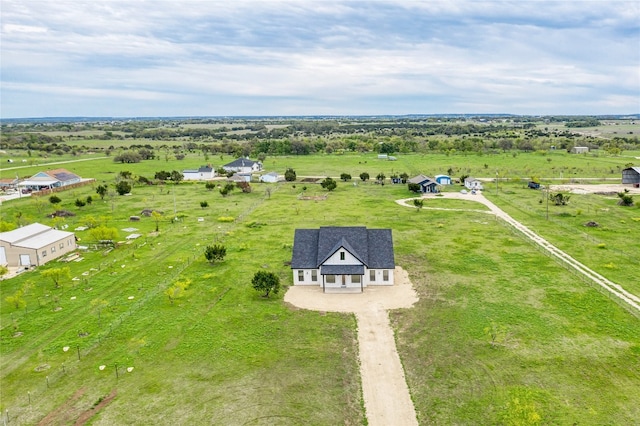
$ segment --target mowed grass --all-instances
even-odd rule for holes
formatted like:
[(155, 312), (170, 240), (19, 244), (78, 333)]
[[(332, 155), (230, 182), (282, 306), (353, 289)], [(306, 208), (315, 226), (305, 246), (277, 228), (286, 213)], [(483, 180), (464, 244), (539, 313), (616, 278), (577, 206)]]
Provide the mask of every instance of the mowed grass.
[[(84, 261), (69, 265), (78, 281), (65, 282), (63, 290), (56, 290), (35, 271), (2, 283), (2, 405), (19, 425), (35, 423), (83, 388), (75, 413), (88, 408), (115, 388), (119, 395), (93, 419), (93, 424), (363, 424), (364, 417), (357, 361), (356, 325), (353, 316), (297, 310), (283, 303), (281, 294), (267, 301), (250, 289), (251, 274), (262, 268), (278, 273), (285, 284), (291, 284), (291, 272), (285, 264), (290, 258), (294, 229), (332, 225), (361, 225), (393, 228), (397, 264), (408, 270), (421, 299), (415, 308), (392, 312), (398, 347), (421, 424), (509, 424), (520, 419), (547, 424), (632, 424), (640, 414), (640, 327), (637, 318), (487, 214), (466, 210), (483, 209), (478, 203), (433, 198), (424, 206), (456, 210), (402, 208), (394, 200), (411, 196), (404, 185), (342, 184), (324, 200), (298, 200), (304, 185), (309, 196), (325, 194), (316, 184), (274, 184), (269, 198), (263, 185), (253, 184), (254, 192), (223, 197), (200, 184), (135, 188), (132, 196), (109, 198), (79, 210), (72, 203), (77, 197), (96, 196), (89, 187), (61, 193), (62, 207), (79, 214), (67, 222), (72, 230), (89, 216), (106, 218), (110, 226), (139, 228), (145, 236), (106, 254), (103, 249), (87, 253)], [(43, 214), (53, 209), (28, 199), (6, 202), (1, 212), (4, 221), (23, 211), (23, 217), (48, 223)], [(4, 300), (30, 278), (37, 284), (27, 299), (27, 310), (16, 310)], [(227, 259), (210, 267), (201, 255), (204, 245), (219, 241), (228, 246)], [(138, 215), (144, 207), (165, 211), (158, 236), (149, 235), (156, 225), (151, 218), (129, 223), (129, 215)], [(163, 289), (185, 278), (192, 281), (186, 295), (171, 305)], [(99, 315), (91, 302), (97, 299), (109, 302)], [(218, 222), (220, 216), (240, 218), (236, 223)], [(88, 233), (78, 232), (82, 243), (92, 244)], [(207, 200), (211, 207), (201, 210), (199, 201)], [(174, 211), (181, 220), (170, 224)]]

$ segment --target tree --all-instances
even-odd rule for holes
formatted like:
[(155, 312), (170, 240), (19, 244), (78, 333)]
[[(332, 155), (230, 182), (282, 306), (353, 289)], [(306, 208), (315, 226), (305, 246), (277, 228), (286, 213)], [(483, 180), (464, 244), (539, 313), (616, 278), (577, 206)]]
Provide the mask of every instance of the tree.
[(385, 174), (381, 172), (376, 177), (377, 182), (383, 184), (386, 178)]
[(175, 184), (179, 184), (184, 178), (184, 175), (180, 172), (176, 170), (173, 170), (171, 173), (170, 178)]
[(415, 199), (414, 198), (413, 203), (419, 213), (422, 208), (423, 208), (424, 203), (422, 199)]
[(14, 294), (6, 297), (5, 299), (7, 303), (14, 306), (16, 310), (19, 309), (23, 308), (27, 305), (23, 297), (23, 291), (22, 289), (18, 289)]
[(75, 202), (75, 206), (79, 208), (84, 207), (86, 205), (86, 201), (82, 200), (78, 198)]
[(142, 160), (142, 156), (136, 152), (132, 152), (128, 151), (121, 154), (115, 157), (114, 158), (114, 162), (129, 163), (138, 163)]
[(402, 183), (406, 183), (409, 178), (409, 176), (406, 172), (402, 172), (404, 173), (400, 174), (400, 178)]
[(87, 204), (91, 205), (93, 201), (93, 198), (91, 196), (87, 196), (86, 200), (86, 204)]
[(272, 272), (263, 271), (259, 271), (254, 274), (252, 281), (252, 285), (255, 290), (264, 292), (263, 297), (269, 297), (269, 293), (277, 294), (280, 289), (280, 282), (279, 278), (276, 274)]
[(213, 182), (208, 182), (205, 184), (205, 188), (210, 191), (212, 191), (216, 186), (217, 185)]
[(210, 264), (214, 264), (217, 261), (222, 261), (226, 255), (226, 246), (216, 244), (212, 246), (207, 246), (204, 253), (205, 257), (209, 262)]
[(419, 184), (415, 183), (408, 183), (408, 187), (409, 191), (416, 193), (419, 193), (421, 189)]
[(125, 194), (130, 193), (132, 188), (130, 183), (124, 180), (119, 182), (116, 185), (116, 189), (117, 193), (121, 196)]
[(92, 228), (89, 232), (91, 237), (97, 241), (114, 241), (118, 239), (118, 229), (113, 227), (109, 227), (102, 225)]
[(250, 193), (252, 189), (249, 183), (250, 182), (242, 181), (241, 182), (237, 182), (236, 185), (243, 193)]
[(360, 178), (363, 182), (368, 180), (370, 177), (369, 173), (365, 172), (364, 172), (359, 175)]
[(330, 191), (334, 190), (337, 186), (337, 184), (332, 178), (328, 177), (321, 182), (321, 187)]
[(7, 267), (3, 265), (0, 265), (0, 277), (1, 277), (7, 274), (9, 271)]
[(170, 303), (173, 305), (175, 299), (183, 297), (187, 289), (191, 285), (191, 280), (187, 279), (177, 281), (170, 287), (165, 290), (165, 294), (169, 299)]
[(171, 176), (171, 173), (163, 170), (155, 173), (154, 178), (155, 179), (162, 181), (168, 180)]
[(101, 198), (103, 200), (108, 191), (108, 190), (107, 186), (103, 185), (99, 185), (96, 189), (96, 192)]
[(158, 211), (155, 210), (151, 213), (156, 223), (155, 232), (159, 232), (159, 224), (160, 220), (162, 217), (162, 213)]
[(55, 205), (61, 202), (62, 200), (56, 195), (51, 195), (49, 198), (49, 202), (54, 205)]
[(550, 194), (549, 197), (550, 200), (553, 201), (556, 206), (563, 206), (568, 204), (569, 202), (570, 196), (565, 194), (559, 193), (555, 193), (557, 194)]
[(201, 201), (200, 204), (201, 208), (203, 208), (203, 209), (209, 206), (208, 202), (206, 201)]
[(630, 191), (626, 189), (622, 192), (617, 193), (617, 196), (621, 199), (618, 201), (618, 205), (625, 206), (634, 206), (633, 197), (627, 193)]
[(350, 174), (346, 173), (343, 173), (340, 175), (340, 179), (345, 182), (351, 180), (352, 176)]
[(285, 175), (285, 179), (287, 182), (291, 182), (296, 180), (296, 173), (292, 168), (288, 168), (285, 172), (284, 177)]
[(54, 268), (45, 270), (40, 273), (42, 277), (46, 278), (50, 278), (54, 284), (56, 289), (60, 288), (60, 284), (62, 280), (71, 278), (70, 273), (70, 267), (62, 267), (60, 268)]

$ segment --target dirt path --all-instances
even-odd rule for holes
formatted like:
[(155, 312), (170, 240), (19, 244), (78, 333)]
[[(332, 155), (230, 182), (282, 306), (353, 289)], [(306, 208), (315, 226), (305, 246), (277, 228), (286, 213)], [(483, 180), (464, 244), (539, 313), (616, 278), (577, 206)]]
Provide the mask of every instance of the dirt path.
[(301, 308), (320, 311), (355, 313), (358, 326), (358, 336), (360, 369), (365, 407), (367, 419), (370, 426), (411, 426), (418, 425), (415, 411), (406, 382), (403, 369), (396, 349), (393, 331), (390, 326), (387, 309), (410, 308), (418, 299), (406, 272), (398, 266), (395, 271), (395, 286), (385, 286), (367, 287), (363, 293), (354, 294), (322, 293), (321, 287), (311, 286), (291, 286), (285, 295), (284, 301)]
[[(636, 310), (640, 311), (640, 297), (637, 296), (627, 291), (621, 286), (609, 280), (586, 266), (553, 245), (510, 216), (486, 198), (480, 193), (473, 194), (451, 193), (441, 193), (446, 198), (452, 198), (478, 202), (487, 206), (491, 210), (487, 213), (493, 214), (508, 223), (534, 242), (539, 245), (557, 259), (585, 276), (604, 289)], [(415, 208), (410, 202), (413, 198), (395, 201), (399, 204), (408, 207)], [(427, 196), (423, 198), (430, 198), (435, 196)]]

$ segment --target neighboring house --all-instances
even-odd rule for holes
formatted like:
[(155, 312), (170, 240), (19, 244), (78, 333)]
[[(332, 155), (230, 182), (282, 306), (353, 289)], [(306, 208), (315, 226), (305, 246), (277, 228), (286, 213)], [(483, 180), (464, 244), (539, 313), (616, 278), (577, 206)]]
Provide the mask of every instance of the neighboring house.
[(622, 184), (640, 184), (640, 167), (630, 167), (622, 170)]
[(259, 162), (255, 162), (247, 158), (240, 158), (236, 160), (223, 166), (223, 169), (228, 172), (246, 173), (250, 173), (257, 172), (262, 170), (262, 164)]
[(481, 181), (472, 177), (466, 177), (464, 181), (464, 186), (467, 188), (471, 190), (482, 190), (483, 188)]
[(18, 183), (18, 178), (2, 178), (4, 179), (0, 179), (0, 189), (4, 190), (11, 189), (15, 189)]
[(587, 147), (575, 147), (571, 148), (570, 152), (576, 154), (587, 153), (589, 152), (589, 148)]
[(12, 267), (22, 267), (39, 266), (64, 255), (72, 251), (76, 250), (76, 243), (75, 234), (71, 232), (57, 230), (43, 224), (35, 223), (11, 231), (0, 233), (0, 264)]
[(274, 183), (278, 182), (279, 178), (279, 176), (277, 172), (271, 172), (260, 176), (260, 182), (273, 183)]
[(215, 178), (215, 171), (211, 165), (203, 166), (196, 170), (183, 170), (184, 180), (209, 180)]
[(37, 191), (62, 187), (78, 183), (82, 181), (81, 177), (65, 169), (55, 169), (52, 170), (40, 172), (21, 182), (17, 185), (21, 188)]
[(436, 181), (426, 176), (422, 175), (419, 175), (410, 179), (406, 182), (420, 185), (420, 189), (422, 193), (438, 193), (437, 185), (438, 185)]
[(450, 176), (446, 175), (436, 175), (435, 177), (435, 181), (440, 185), (450, 185), (452, 184), (452, 180)]
[(293, 252), (291, 264), (294, 285), (314, 285), (322, 287), (323, 291), (362, 292), (366, 286), (383, 285), (393, 285), (395, 264), (391, 229), (368, 229), (364, 227), (321, 227), (317, 229), (295, 229)]

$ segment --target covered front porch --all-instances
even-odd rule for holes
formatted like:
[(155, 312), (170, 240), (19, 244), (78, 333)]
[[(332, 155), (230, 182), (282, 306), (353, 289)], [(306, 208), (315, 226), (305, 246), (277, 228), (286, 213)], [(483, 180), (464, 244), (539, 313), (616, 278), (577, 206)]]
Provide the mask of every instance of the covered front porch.
[(365, 269), (364, 265), (324, 265), (320, 268), (320, 272), (322, 279), (322, 284), (323, 292), (338, 292), (355, 293), (364, 291), (364, 279)]

